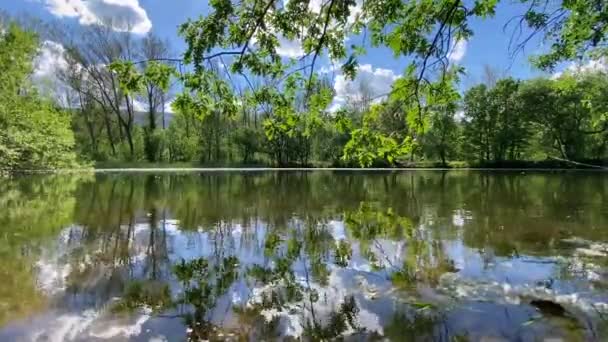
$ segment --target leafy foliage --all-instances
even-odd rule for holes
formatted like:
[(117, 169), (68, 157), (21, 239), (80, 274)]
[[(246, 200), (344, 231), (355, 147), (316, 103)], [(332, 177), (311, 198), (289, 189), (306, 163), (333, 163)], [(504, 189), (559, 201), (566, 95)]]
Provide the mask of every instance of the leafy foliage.
[(74, 150), (74, 136), (70, 126), (70, 114), (59, 109), (52, 103), (38, 95), (35, 89), (31, 87), (28, 81), (28, 77), (32, 72), (32, 62), (37, 53), (38, 41), (35, 34), (25, 31), (13, 23), (4, 32), (0, 33), (0, 67), (3, 71), (0, 77), (0, 169), (6, 170), (67, 168), (77, 165)]
[[(26, 83), (37, 48), (34, 35), (11, 28), (3, 36), (0, 62), (8, 71), (0, 77), (2, 87), (0, 153), (5, 168), (52, 168), (72, 165), (74, 144), (85, 157), (95, 160), (136, 160), (223, 164), (236, 162), (288, 165), (319, 165), (398, 166), (420, 161), (439, 160), (445, 168), (449, 160), (462, 159), (482, 164), (546, 158), (556, 153), (563, 159), (605, 159), (608, 125), (600, 99), (604, 93), (603, 76), (589, 77), (584, 80), (560, 80), (551, 92), (544, 85), (507, 79), (489, 87), (475, 86), (461, 98), (458, 83), (464, 69), (449, 59), (455, 45), (474, 36), (470, 22), (495, 16), (499, 0), (428, 0), (404, 2), (391, 0), (339, 1), (213, 0), (206, 15), (183, 22), (178, 31), (187, 44), (183, 60), (167, 58), (166, 47), (153, 35), (135, 41), (129, 34), (112, 33), (95, 25), (79, 44), (65, 43), (69, 65), (65, 81), (79, 98), (71, 107), (74, 135), (64, 128), (70, 125), (70, 117), (41, 98)], [(602, 1), (574, 0), (548, 6), (540, 1), (522, 0), (528, 9), (509, 24), (527, 25), (533, 34), (543, 34), (550, 50), (533, 61), (536, 66), (550, 70), (562, 61), (602, 59), (606, 57), (607, 7)], [(356, 109), (347, 107), (335, 112), (333, 86), (317, 66), (325, 56), (339, 66), (346, 80), (356, 77), (359, 60), (370, 47), (385, 47), (408, 63), (389, 93), (367, 98)], [(169, 127), (165, 127), (165, 97), (175, 88), (181, 89), (170, 105), (175, 112)], [(148, 124), (138, 128), (136, 102), (143, 97), (148, 105)], [(296, 56), (286, 57), (281, 54), (281, 42), (287, 40), (302, 47)], [(143, 48), (147, 60), (135, 61), (134, 47)], [(531, 92), (547, 97), (547, 102), (533, 104)], [(156, 117), (162, 107), (163, 130), (157, 130)], [(519, 41), (513, 36), (516, 49), (522, 49), (531, 36)], [(576, 93), (577, 86), (587, 87), (593, 96)], [(37, 143), (50, 135), (54, 140), (44, 144)], [(352, 36), (364, 37), (353, 44)]]
[(551, 42), (550, 49), (548, 53), (536, 57), (533, 61), (536, 65), (544, 69), (552, 69), (560, 62), (575, 59), (596, 59), (606, 55), (606, 47), (608, 27), (608, 6), (605, 2), (590, 0), (572, 0), (561, 2), (558, 8), (548, 8), (539, 3), (531, 1), (530, 9), (525, 13), (524, 18), (526, 22), (531, 28), (544, 31), (546, 40)]
[(538, 158), (534, 153), (555, 154), (564, 159), (581, 159), (585, 158), (600, 159), (605, 158), (606, 112), (603, 94), (607, 88), (606, 84), (608, 80), (605, 74), (575, 74), (567, 73), (556, 79), (536, 79), (528, 81), (516, 81), (510, 78), (501, 80), (492, 88), (488, 88), (484, 85), (477, 86), (467, 91), (464, 101), (464, 133), (465, 151), (470, 158), (477, 158), (480, 162), (529, 159)]

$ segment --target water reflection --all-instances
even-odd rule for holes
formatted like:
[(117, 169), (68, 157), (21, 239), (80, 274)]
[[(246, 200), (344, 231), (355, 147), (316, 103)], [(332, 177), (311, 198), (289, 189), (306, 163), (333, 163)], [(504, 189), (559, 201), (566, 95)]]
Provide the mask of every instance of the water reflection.
[[(601, 173), (538, 174), (451, 172), (354, 173), (341, 172), (252, 172), (242, 173), (104, 175), (90, 176), (38, 176), (0, 181), (0, 225), (3, 229), (0, 244), (0, 304), (0, 340), (101, 340), (105, 339), (162, 340), (263, 340), (301, 338), (309, 340), (354, 339), (467, 341), (485, 338), (532, 341), (542, 337), (600, 340), (608, 334), (604, 318), (608, 318), (608, 230), (608, 179)], [(550, 310), (551, 302), (565, 312)]]

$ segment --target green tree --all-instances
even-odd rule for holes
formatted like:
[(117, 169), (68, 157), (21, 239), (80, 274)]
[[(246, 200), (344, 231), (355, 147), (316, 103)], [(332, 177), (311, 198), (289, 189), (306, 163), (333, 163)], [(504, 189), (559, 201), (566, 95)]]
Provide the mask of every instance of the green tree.
[(493, 120), (494, 129), (496, 130), (493, 146), (493, 157), (495, 161), (500, 162), (506, 160), (516, 160), (520, 158), (527, 144), (529, 136), (529, 119), (526, 112), (523, 109), (518, 94), (520, 82), (511, 78), (507, 78), (498, 81), (489, 93), (490, 103), (489, 109), (492, 113), (490, 116)]
[(376, 128), (381, 124), (382, 114), (388, 104), (380, 104), (372, 106), (368, 112), (364, 114), (363, 121), (361, 128), (353, 129), (350, 133), (350, 139), (344, 147), (342, 158), (346, 161), (354, 161), (365, 168), (375, 164), (383, 164), (394, 165), (399, 157), (412, 153), (414, 144), (410, 136), (406, 136), (401, 141), (397, 135), (387, 134)]
[[(406, 117), (412, 142), (422, 133), (424, 117), (429, 111), (429, 90), (447, 85), (443, 82), (444, 75), (450, 72), (448, 55), (456, 41), (469, 39), (474, 34), (469, 24), (471, 20), (494, 15), (499, 0), (484, 0), (467, 3), (460, 0), (437, 0), (408, 2), (387, 0), (364, 0), (359, 8), (354, 0), (346, 1), (328, 0), (315, 7), (306, 0), (292, 0), (285, 4), (274, 0), (258, 1), (241, 1), (219, 0), (210, 2), (211, 10), (207, 16), (187, 22), (180, 27), (180, 33), (185, 39), (188, 46), (185, 56), (186, 61), (193, 63), (197, 72), (202, 72), (207, 61), (226, 56), (232, 58), (231, 69), (234, 73), (280, 80), (292, 73), (296, 63), (292, 60), (286, 61), (276, 52), (281, 38), (298, 41), (302, 44), (304, 56), (300, 60), (307, 60), (311, 63), (301, 68), (308, 74), (303, 85), (306, 97), (313, 93), (315, 81), (315, 63), (325, 52), (333, 60), (342, 61), (342, 72), (349, 78), (356, 74), (358, 57), (365, 53), (365, 45), (347, 46), (345, 37), (365, 31), (369, 33), (371, 47), (384, 46), (390, 48), (396, 57), (410, 57), (411, 61), (402, 78), (395, 83), (391, 96), (393, 102), (398, 101)], [(606, 34), (604, 29), (608, 20), (603, 16), (593, 14), (606, 12), (606, 5), (589, 0), (578, 0), (563, 3), (554, 11), (535, 1), (523, 1), (530, 4), (522, 19), (536, 33), (546, 31), (545, 39), (554, 44), (549, 53), (538, 58), (540, 67), (550, 68), (558, 61), (592, 53), (601, 53)], [(393, 152), (415, 149), (416, 145), (397, 149), (405, 141), (367, 129), (353, 130), (346, 155), (358, 159), (365, 165), (387, 153), (386, 148)], [(506, 120), (507, 131), (497, 135), (488, 128), (484, 138), (495, 141), (477, 145), (484, 147), (482, 159), (502, 160), (515, 157), (520, 151), (519, 121)], [(297, 111), (298, 105), (295, 98), (283, 97), (281, 108), (276, 108), (276, 97), (281, 97), (279, 84), (271, 82), (272, 89), (266, 89), (269, 96), (275, 90), (275, 96), (255, 97), (258, 105), (270, 104), (278, 121), (290, 122), (289, 116)], [(515, 113), (506, 107), (504, 102), (495, 106), (493, 115)], [(512, 87), (505, 84), (495, 91), (512, 92)], [(282, 125), (269, 126), (274, 131)], [(505, 94), (500, 100), (511, 98)], [(357, 144), (371, 144), (359, 148)], [(280, 139), (275, 143), (284, 146)], [(271, 137), (282, 135), (272, 133)]]
[(498, 163), (508, 160), (514, 160), (521, 159), (529, 141), (530, 133), (530, 121), (527, 115), (528, 110), (524, 111), (519, 94), (520, 82), (509, 77), (498, 81), (492, 88), (482, 85), (475, 86), (467, 91), (464, 98), (464, 123), (465, 149), (468, 153), (469, 159), (473, 159), (483, 163), (491, 162)]
[(0, 76), (0, 169), (16, 170), (21, 169), (48, 169), (76, 166), (76, 156), (74, 152), (74, 137), (70, 125), (70, 114), (60, 110), (52, 103), (40, 97), (28, 81), (28, 77), (33, 71), (32, 62), (37, 53), (38, 41), (34, 33), (25, 31), (13, 23), (8, 26), (4, 32), (0, 34), (0, 68), (2, 72)]
[(233, 133), (232, 139), (239, 150), (242, 158), (242, 162), (246, 164), (254, 160), (256, 152), (260, 151), (262, 138), (262, 133), (260, 130), (256, 130), (254, 127), (242, 126), (236, 129)]
[(192, 119), (183, 113), (176, 113), (166, 132), (167, 144), (168, 161), (173, 162), (184, 162), (196, 160), (197, 157), (200, 157), (200, 149), (197, 136), (194, 129)]
[[(436, 91), (431, 93), (432, 97), (427, 101), (429, 105), (428, 112), (428, 128), (423, 136), (424, 144), (431, 149), (431, 155), (439, 157), (443, 167), (447, 166), (447, 158), (455, 153), (457, 146), (457, 126), (455, 120), (455, 116), (458, 104), (460, 100), (460, 95), (454, 85), (455, 79), (445, 78), (439, 85)], [(452, 74), (453, 78), (456, 75)]]
[(482, 162), (490, 160), (490, 138), (493, 131), (492, 123), (488, 115), (487, 109), (489, 105), (488, 88), (482, 84), (471, 88), (465, 93), (464, 100), (464, 135), (466, 143), (464, 149), (467, 156), (474, 158)]
[(608, 126), (606, 115), (607, 107), (604, 95), (608, 89), (606, 76), (602, 74), (566, 74), (555, 80), (545, 79), (537, 79), (526, 82), (521, 91), (521, 100), (525, 108), (532, 116), (532, 120), (541, 133), (542, 142), (554, 150), (562, 159), (580, 159), (586, 156), (598, 155), (598, 151), (605, 151), (605, 136)]
[(163, 115), (162, 128), (166, 128), (164, 120), (167, 93), (170, 87), (171, 77), (174, 71), (169, 65), (160, 62), (160, 60), (167, 59), (169, 52), (169, 44), (150, 32), (141, 40), (140, 49), (141, 56), (147, 60), (142, 64), (144, 71), (144, 90), (141, 96), (143, 100), (147, 105), (148, 115), (148, 121), (147, 126), (144, 131), (144, 152), (148, 161), (153, 162), (161, 158), (162, 151), (163, 135), (157, 132), (157, 118), (159, 113)]
[(174, 70), (171, 66), (154, 61), (147, 63), (143, 73), (143, 91), (148, 103), (148, 125), (145, 129), (144, 134), (144, 152), (148, 161), (153, 162), (158, 160), (161, 147), (162, 137), (156, 130), (157, 124), (156, 119), (158, 107), (163, 106), (162, 110), (164, 113), (164, 95), (169, 90), (171, 77), (173, 76)]

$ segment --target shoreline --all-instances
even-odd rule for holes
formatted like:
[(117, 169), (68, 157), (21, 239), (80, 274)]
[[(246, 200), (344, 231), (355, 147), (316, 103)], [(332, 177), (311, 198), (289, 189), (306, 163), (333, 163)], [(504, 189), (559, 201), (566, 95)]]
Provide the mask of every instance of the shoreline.
[(362, 172), (380, 172), (403, 171), (540, 171), (544, 172), (557, 171), (592, 171), (597, 172), (608, 171), (608, 169), (565, 168), (333, 168), (329, 167), (309, 168), (303, 168), (299, 167), (291, 168), (274, 168), (270, 167), (250, 168), (242, 168), (236, 167), (234, 168), (103, 168), (91, 170), (97, 173), (130, 172), (187, 172), (265, 172), (280, 171), (284, 172), (295, 171), (331, 171)]
[(502, 171), (507, 172), (579, 172), (606, 172), (608, 169), (604, 168), (511, 168), (472, 167), (452, 168), (419, 167), (387, 168), (346, 168), (324, 167), (312, 167), (308, 168), (304, 167), (199, 167), (142, 167), (140, 168), (130, 167), (124, 168), (99, 168), (77, 169), (35, 170), (24, 170), (9, 172), (7, 174), (19, 175), (20, 174), (56, 174), (79, 173), (166, 173), (227, 172), (306, 172), (321, 171), (344, 172), (396, 172), (423, 171), (487, 171), (498, 172)]

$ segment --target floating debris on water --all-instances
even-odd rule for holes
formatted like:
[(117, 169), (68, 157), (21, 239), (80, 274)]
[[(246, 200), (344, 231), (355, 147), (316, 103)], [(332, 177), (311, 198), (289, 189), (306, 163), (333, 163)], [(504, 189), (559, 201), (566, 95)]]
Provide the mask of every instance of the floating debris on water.
[(529, 302), (529, 304), (537, 308), (544, 315), (563, 316), (566, 314), (566, 310), (561, 304), (548, 300), (538, 299), (534, 299)]

